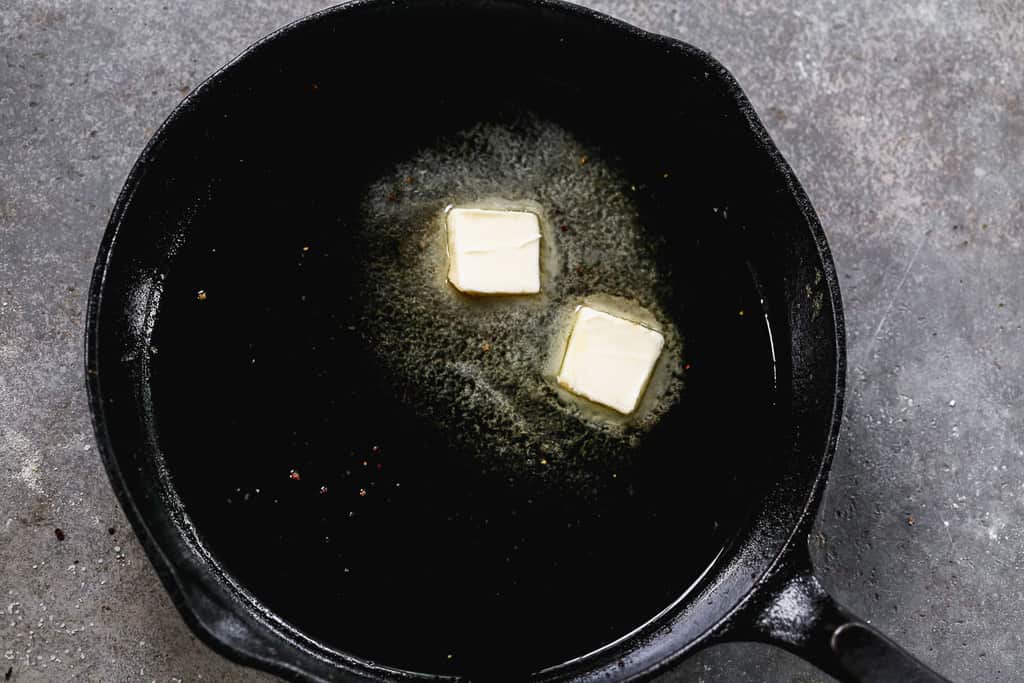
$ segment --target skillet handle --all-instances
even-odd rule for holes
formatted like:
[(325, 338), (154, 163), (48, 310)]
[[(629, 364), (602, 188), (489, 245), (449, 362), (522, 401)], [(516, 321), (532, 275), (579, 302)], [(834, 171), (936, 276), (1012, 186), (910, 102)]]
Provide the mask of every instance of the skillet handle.
[[(764, 596), (756, 609), (752, 627), (751, 639), (782, 647), (811, 663), (844, 683), (950, 683), (947, 679), (931, 670), (874, 628), (852, 614), (840, 605), (827, 593), (813, 573), (808, 558), (796, 562), (798, 570), (770, 580), (759, 593)], [(806, 554), (806, 549), (796, 552)]]

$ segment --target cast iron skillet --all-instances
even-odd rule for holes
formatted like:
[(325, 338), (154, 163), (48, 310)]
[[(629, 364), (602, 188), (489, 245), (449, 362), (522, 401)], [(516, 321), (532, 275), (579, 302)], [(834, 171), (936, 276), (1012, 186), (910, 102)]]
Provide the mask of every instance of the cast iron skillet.
[[(722, 222), (706, 239), (718, 243), (722, 266), (689, 262), (694, 272), (725, 270), (731, 258), (752, 275), (772, 339), (776, 390), (771, 420), (775, 435), (746, 467), (745, 501), (727, 500), (742, 510), (718, 554), (683, 596), (603, 646), (531, 672), (515, 665), (525, 651), (504, 650), (507, 667), (490, 661), (486, 674), (451, 661), (438, 675), (545, 680), (633, 680), (653, 675), (708, 644), (739, 640), (763, 641), (788, 649), (843, 681), (942, 681), (897, 646), (835, 603), (812, 574), (806, 540), (834, 452), (841, 416), (845, 367), (844, 328), (838, 283), (823, 231), (803, 191), (731, 75), (708, 54), (681, 42), (653, 35), (588, 10), (557, 1), (493, 0), (366, 1), (331, 8), (287, 27), (256, 44), (188, 96), (154, 136), (130, 173), (103, 240), (91, 285), (86, 341), (88, 386), (98, 442), (116, 493), (166, 587), (189, 625), (206, 643), (233, 659), (298, 681), (433, 679), (398, 669), (387, 655), (371, 659), (329, 641), (311, 609), (288, 612), (292, 604), (314, 600), (302, 589), (315, 567), (295, 566), (290, 584), (255, 585), (235, 574), (258, 561), (227, 544), (206, 544), (215, 534), (236, 533), (239, 546), (266, 543), (268, 563), (283, 567), (279, 553), (303, 554), (315, 534), (297, 533), (294, 548), (271, 538), (290, 517), (286, 506), (277, 518), (204, 507), (229, 466), (245, 481), (246, 462), (263, 438), (258, 421), (303, 420), (287, 406), (323, 389), (315, 366), (270, 332), (253, 338), (279, 340), (278, 348), (225, 348), (233, 328), (253, 324), (301, 328), (307, 322), (246, 301), (303, 288), (334, 316), (360, 294), (342, 274), (302, 280), (303, 244), (330, 243), (335, 263), (345, 263), (347, 214), (340, 210), (334, 237), (302, 227), (332, 213), (392, 161), (443, 132), (465, 127), (511, 102), (561, 121), (608, 151), (634, 186), (642, 216), (666, 238), (659, 258), (685, 263), (671, 216), (703, 225), (714, 212)], [(209, 303), (232, 287), (236, 303), (193, 329), (176, 317), (182, 294), (205, 300), (186, 280), (199, 271), (225, 274)], [(161, 407), (160, 391), (195, 396), (195, 430), (214, 440), (198, 464), (188, 459), (189, 430)], [(687, 529), (623, 549), (627, 561), (641, 564), (654, 549), (687, 551)], [(247, 384), (241, 368), (284, 354), (293, 369), (266, 385)], [(197, 372), (161, 370), (158, 354), (192, 354)], [(257, 421), (229, 438), (236, 403), (258, 412)], [(176, 319), (186, 330), (157, 349), (161, 318)], [(394, 442), (414, 421), (397, 414), (382, 428)], [(373, 381), (374, 367), (347, 368), (351, 385)], [(239, 505), (262, 493), (239, 486), (225, 502)], [(394, 614), (394, 624), (429, 624), (431, 615), (415, 615)], [(305, 482), (326, 455), (304, 459)], [(211, 492), (201, 495), (204, 470), (210, 473)], [(301, 449), (300, 437), (272, 448)], [(360, 615), (340, 613), (331, 618), (348, 623)]]

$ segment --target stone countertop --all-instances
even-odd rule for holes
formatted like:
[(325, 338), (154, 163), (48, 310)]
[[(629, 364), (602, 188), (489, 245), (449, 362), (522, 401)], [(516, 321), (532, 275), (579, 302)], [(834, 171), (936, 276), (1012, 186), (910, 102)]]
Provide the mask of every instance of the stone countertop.
[[(811, 545), (822, 581), (841, 601), (956, 681), (1016, 681), (1024, 667), (1024, 499), (1024, 16), (1015, 0), (880, 2), (594, 0), (588, 4), (646, 28), (678, 37), (711, 51), (735, 74), (808, 191), (831, 241), (845, 297), (849, 342), (849, 386), (842, 438)], [(323, 5), (315, 0), (200, 3), (18, 0), (0, 6), (0, 630), (0, 675), (15, 681), (69, 680), (252, 681), (271, 678), (233, 665), (199, 644), (180, 619), (125, 521), (95, 451), (83, 386), (82, 333), (89, 276), (106, 221), (129, 168), (146, 141), (182, 95), (256, 38)], [(782, 651), (759, 644), (714, 647), (690, 659), (662, 681), (812, 683), (829, 678)]]

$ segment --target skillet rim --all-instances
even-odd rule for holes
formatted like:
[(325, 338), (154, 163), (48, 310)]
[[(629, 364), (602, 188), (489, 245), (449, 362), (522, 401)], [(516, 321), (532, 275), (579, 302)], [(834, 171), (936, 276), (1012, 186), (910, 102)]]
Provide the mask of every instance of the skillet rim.
[[(305, 25), (365, 7), (384, 4), (386, 0), (353, 0), (317, 11), (283, 26), (254, 42), (196, 86), (178, 103), (149, 139), (128, 174), (112, 210), (91, 277), (85, 328), (85, 372), (90, 411), (101, 457), (117, 498), (164, 586), (192, 631), (212, 649), (236, 662), (296, 680), (332, 680), (341, 667), (347, 675), (369, 680), (450, 680), (446, 677), (412, 675), (352, 657), (300, 636), (298, 630), (263, 608), (204, 553), (205, 567), (182, 566), (171, 559), (133, 497), (112, 445), (99, 372), (100, 316), (109, 268), (125, 216), (160, 146), (167, 141), (170, 127), (225, 78), (225, 74)], [(592, 9), (560, 0), (500, 0), (494, 5), (513, 5), (566, 15), (577, 21), (600, 23), (621, 35), (623, 40), (645, 42), (699, 61), (722, 84), (760, 148), (768, 156), (798, 208), (813, 239), (831, 308), (835, 358), (834, 389), (827, 438), (803, 505), (779, 550), (746, 592), (709, 630), (680, 646), (673, 654), (628, 676), (628, 680), (650, 677), (700, 648), (727, 638), (731, 627), (745, 616), (754, 596), (772, 575), (784, 573), (795, 557), (806, 554), (805, 539), (818, 507), (836, 447), (842, 417), (846, 375), (845, 323), (837, 273), (823, 229), (810, 201), (789, 165), (778, 150), (734, 76), (709, 53), (681, 40), (648, 31)], [(268, 639), (252, 632), (253, 625), (270, 631), (304, 656), (303, 663), (293, 663), (265, 654)], [(248, 649), (222, 631), (226, 628), (244, 628), (243, 640), (264, 641)], [(230, 608), (241, 600), (247, 608), (241, 623), (231, 623), (225, 616), (239, 617)], [(587, 678), (588, 670), (560, 664), (552, 672), (567, 668), (569, 676)], [(176, 528), (179, 544), (193, 545), (170, 520), (161, 520), (162, 525)], [(200, 594), (189, 582), (199, 570)], [(391, 1), (393, 8), (411, 4), (411, 0)], [(573, 662), (584, 663), (591, 655)]]

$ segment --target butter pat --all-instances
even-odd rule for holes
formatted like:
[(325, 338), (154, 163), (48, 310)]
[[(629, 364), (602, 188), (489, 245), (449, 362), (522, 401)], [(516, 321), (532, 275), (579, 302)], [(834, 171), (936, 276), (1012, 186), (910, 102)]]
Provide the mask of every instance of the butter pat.
[(625, 319), (585, 306), (580, 306), (577, 310), (557, 380), (559, 385), (578, 395), (611, 408), (623, 414), (630, 414), (635, 410), (645, 390), (664, 345), (664, 336), (657, 331)]
[(533, 294), (540, 292), (540, 246), (541, 234), (538, 217), (532, 212), (457, 208), (447, 211), (446, 220), (449, 265), (448, 280), (457, 290), (472, 294)]

